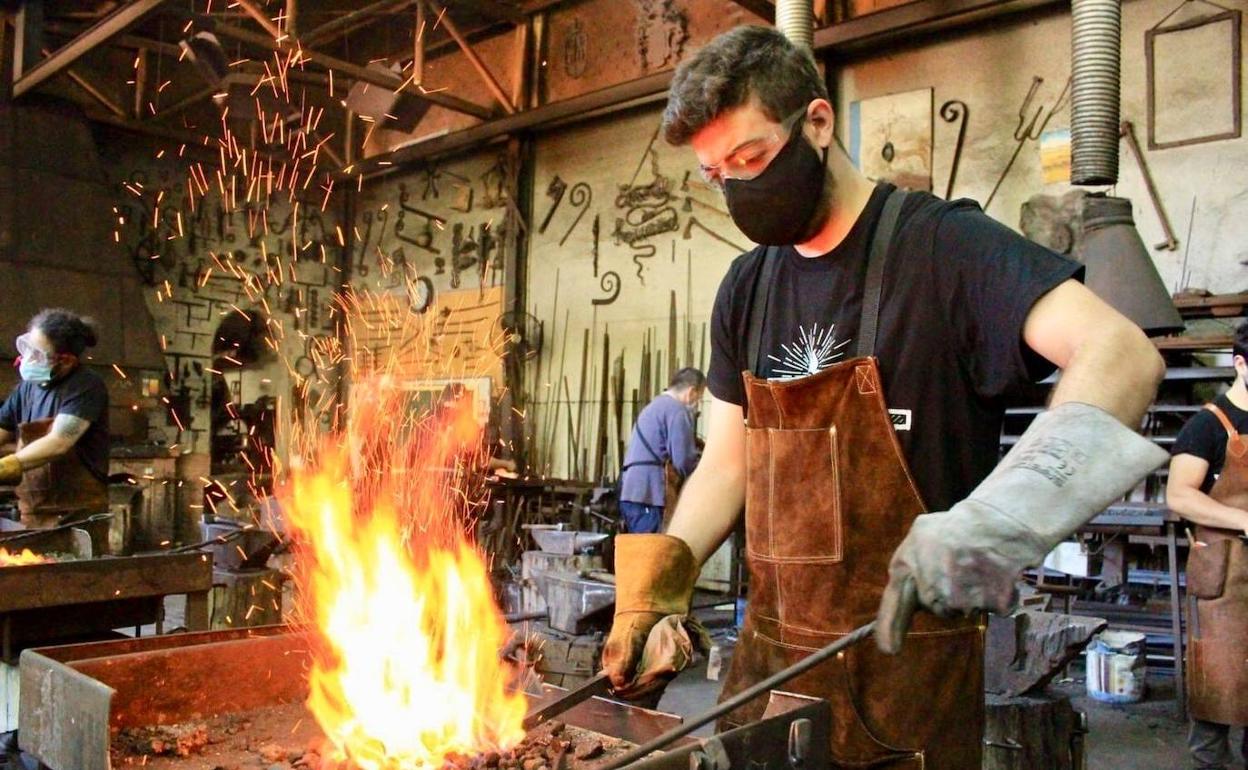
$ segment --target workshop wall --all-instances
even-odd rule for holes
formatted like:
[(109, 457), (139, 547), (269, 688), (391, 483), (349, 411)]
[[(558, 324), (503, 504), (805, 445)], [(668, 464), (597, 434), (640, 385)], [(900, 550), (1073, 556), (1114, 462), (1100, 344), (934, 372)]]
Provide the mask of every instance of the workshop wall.
[[(358, 324), (353, 342), (374, 355), (373, 361), (385, 361), (396, 347), (399, 354), (392, 362), (392, 372), (407, 380), (422, 380), (490, 377), (501, 388), (500, 345), (497, 321), (502, 309), (503, 265), (515, 249), (519, 226), (511, 189), (515, 175), (504, 144), (487, 149), (408, 168), (373, 181), (357, 194), (353, 227), (352, 287), (394, 300), (360, 308), (368, 324)], [(398, 316), (390, 312), (392, 307), (404, 310)], [(386, 319), (389, 327), (374, 322)]]
[[(211, 406), (214, 382), (236, 406), (243, 407), (267, 396), (277, 402), (277, 457), (287, 459), (292, 419), (308, 427), (327, 427), (335, 410), (326, 407), (337, 388), (330, 369), (313, 365), (334, 339), (333, 293), (340, 282), (336, 203), (314, 184), (300, 201), (297, 218), (286, 191), (275, 194), (267, 207), (267, 234), (262, 207), (257, 205), (229, 214), (222, 210), (220, 193), (214, 186), (191, 206), (186, 197), (191, 159), (178, 157), (178, 151), (145, 146), (131, 140), (101, 147), (110, 181), (116, 191), (114, 238), (142, 274), (146, 304), (155, 320), (167, 364), (162, 395), (152, 407), (148, 437), (176, 447), (180, 454), (197, 458), (205, 476), (212, 440)], [(256, 342), (259, 359), (237, 368), (213, 351), (214, 339), (240, 328), (269, 332)], [(246, 479), (249, 469), (239, 467), (233, 476)], [(228, 480), (232, 474), (213, 469), (215, 477)], [(240, 421), (229, 428), (247, 430)], [(205, 163), (209, 176), (214, 165)]]
[[(619, 451), (638, 409), (665, 387), (673, 366), (695, 365), (705, 370), (710, 356), (707, 327), (716, 290), (731, 261), (750, 246), (723, 209), (722, 196), (702, 182), (688, 148), (672, 148), (656, 135), (661, 111), (649, 107), (549, 134), (537, 140), (533, 209), (528, 262), (528, 310), (540, 319), (546, 332), (540, 355), (531, 363), (527, 378), (533, 467), (558, 477), (591, 478), (618, 473)], [(602, 418), (604, 379), (609, 394), (606, 419)]]
[[(977, 31), (942, 35), (925, 44), (891, 49), (888, 53), (841, 65), (834, 73), (839, 131), (848, 148), (853, 143), (850, 126), (853, 102), (915, 89), (932, 88), (931, 179), (936, 192), (943, 195), (950, 176), (961, 119), (943, 120), (939, 108), (951, 99), (964, 102), (970, 113), (952, 195), (985, 201), (1017, 145), (1013, 135), (1019, 124), (1019, 110), (1035, 75), (1044, 79), (1030, 106), (1027, 123), (1039, 108), (1047, 115), (1070, 72), (1070, 15), (1066, 11), (997, 24)], [(1224, 293), (1248, 290), (1248, 218), (1243, 216), (1248, 195), (1239, 170), (1248, 165), (1248, 137), (1149, 151), (1147, 139), (1145, 32), (1176, 8), (1176, 0), (1137, 0), (1123, 5), (1122, 119), (1132, 122), (1179, 242), (1177, 252), (1150, 248), (1164, 241), (1160, 222), (1150, 202), (1139, 168), (1125, 141), (1121, 143), (1120, 178), (1115, 193), (1133, 200), (1135, 221), (1167, 287), (1174, 291), (1189, 287)], [(1027, 140), (987, 213), (1018, 230), (1021, 204), (1036, 193), (1059, 195), (1071, 189), (1068, 184), (1043, 182), (1040, 141)], [(1187, 49), (1180, 70), (1191, 74), (1189, 85), (1179, 84), (1172, 92), (1187, 93), (1183, 104), (1176, 100), (1158, 106), (1190, 126), (1202, 122), (1202, 111), (1185, 106), (1199, 96), (1205, 73), (1228, 71), (1231, 62), (1215, 54), (1216, 47)], [(1063, 106), (1054, 113), (1045, 131), (1065, 130), (1070, 124), (1069, 108)], [(1217, 10), (1207, 4), (1193, 3), (1169, 21), (1173, 23), (1191, 10)]]

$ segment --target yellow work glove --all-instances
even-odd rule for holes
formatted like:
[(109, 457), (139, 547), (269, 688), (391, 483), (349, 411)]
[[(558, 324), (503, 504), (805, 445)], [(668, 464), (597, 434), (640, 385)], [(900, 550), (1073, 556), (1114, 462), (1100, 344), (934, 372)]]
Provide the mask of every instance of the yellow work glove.
[(613, 625), (602, 655), (603, 669), (609, 673), (615, 695), (628, 699), (637, 699), (661, 690), (692, 656), (681, 653), (682, 661), (660, 659), (659, 650), (685, 650), (690, 644), (676, 639), (678, 623), (664, 623), (658, 631), (661, 637), (648, 645), (652, 631), (666, 618), (673, 616), (682, 621), (688, 619), (693, 589), (698, 573), (696, 560), (688, 545), (680, 538), (659, 534), (619, 535), (615, 543), (616, 581), (616, 607)]
[(22, 465), (15, 454), (11, 454), (0, 458), (0, 484), (7, 485), (13, 485), (19, 483), (22, 477), (23, 471)]

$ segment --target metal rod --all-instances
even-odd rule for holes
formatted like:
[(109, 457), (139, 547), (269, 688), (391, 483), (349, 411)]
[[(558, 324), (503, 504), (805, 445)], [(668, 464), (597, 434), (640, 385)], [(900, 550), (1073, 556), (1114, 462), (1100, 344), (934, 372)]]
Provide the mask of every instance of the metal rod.
[(793, 665), (761, 681), (719, 704), (714, 708), (601, 766), (598, 770), (617, 770), (641, 759), (653, 752), (663, 748), (774, 688), (787, 682), (873, 634), (874, 624), (873, 620), (838, 640), (815, 652)]
[(1162, 227), (1166, 240), (1154, 246), (1154, 249), (1176, 251), (1178, 245), (1168, 216), (1163, 206), (1150, 170), (1146, 163), (1134, 131), (1134, 127), (1131, 121), (1123, 121), (1120, 125), (1120, 134), (1127, 142), (1128, 146), (1138, 165), (1150, 199)]

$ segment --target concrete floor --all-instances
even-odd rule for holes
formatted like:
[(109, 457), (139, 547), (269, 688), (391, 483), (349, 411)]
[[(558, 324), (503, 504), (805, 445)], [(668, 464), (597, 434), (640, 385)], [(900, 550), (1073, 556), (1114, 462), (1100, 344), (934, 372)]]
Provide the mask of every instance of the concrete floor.
[[(1178, 721), (1176, 714), (1173, 677), (1163, 671), (1149, 677), (1147, 698), (1139, 704), (1119, 705), (1105, 704), (1087, 697), (1081, 667), (1077, 664), (1071, 666), (1071, 679), (1055, 684), (1052, 689), (1071, 696), (1074, 708), (1087, 714), (1089, 730), (1086, 745), (1086, 770), (1179, 770), (1190, 766), (1186, 749), (1187, 723)], [(670, 685), (659, 704), (658, 709), (687, 717), (703, 713), (715, 704), (722, 682), (706, 680), (706, 663), (697, 668), (685, 671)], [(725, 656), (721, 679), (726, 675), (728, 660)], [(696, 734), (710, 734), (708, 728)]]

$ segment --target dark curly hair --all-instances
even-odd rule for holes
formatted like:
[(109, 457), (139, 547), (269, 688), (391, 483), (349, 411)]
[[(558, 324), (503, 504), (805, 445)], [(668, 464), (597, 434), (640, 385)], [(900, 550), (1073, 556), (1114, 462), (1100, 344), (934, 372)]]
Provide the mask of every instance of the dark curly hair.
[(759, 26), (739, 26), (716, 37), (677, 67), (670, 89), (662, 124), (665, 140), (672, 145), (684, 145), (704, 127), (723, 112), (741, 106), (755, 96), (767, 116), (777, 122), (817, 98), (828, 99), (827, 89), (810, 52), (795, 45), (775, 28)]
[(1241, 356), (1248, 360), (1248, 320), (1245, 320), (1237, 327), (1232, 348), (1233, 355)]
[(39, 329), (53, 345), (56, 353), (80, 356), (86, 348), (95, 346), (98, 341), (96, 322), (92, 319), (62, 308), (47, 308), (42, 310), (31, 319), (29, 329)]

